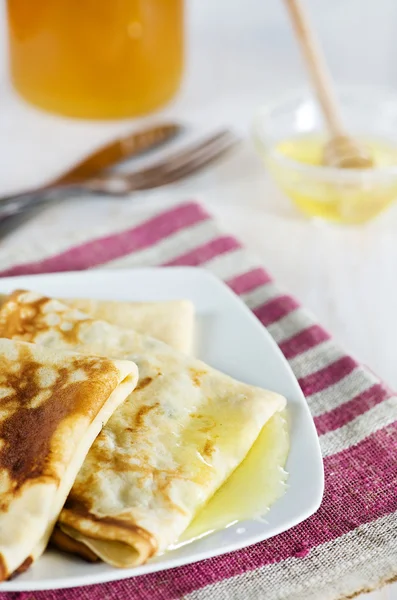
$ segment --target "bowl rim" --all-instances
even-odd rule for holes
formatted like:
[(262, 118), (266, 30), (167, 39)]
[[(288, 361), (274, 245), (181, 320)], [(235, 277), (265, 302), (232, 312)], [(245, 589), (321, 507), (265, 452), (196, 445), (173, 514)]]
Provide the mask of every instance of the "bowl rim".
[[(397, 164), (393, 165), (363, 169), (354, 168), (346, 169), (322, 165), (313, 165), (297, 161), (282, 154), (273, 143), (268, 143), (264, 138), (263, 128), (265, 119), (271, 118), (272, 113), (284, 104), (292, 101), (295, 97), (296, 101), (311, 100), (316, 101), (316, 94), (308, 85), (292, 88), (280, 95), (274, 97), (268, 102), (259, 106), (255, 113), (252, 124), (252, 129), (255, 145), (265, 152), (266, 158), (271, 159), (286, 168), (299, 171), (303, 174), (323, 180), (339, 180), (343, 182), (357, 182), (357, 179), (362, 184), (372, 183), (376, 180), (388, 178), (392, 176), (397, 178)], [(336, 93), (361, 94), (371, 95), (376, 94), (394, 99), (397, 107), (397, 90), (386, 86), (354, 85), (336, 85)], [(397, 131), (396, 133), (396, 151), (397, 149)]]

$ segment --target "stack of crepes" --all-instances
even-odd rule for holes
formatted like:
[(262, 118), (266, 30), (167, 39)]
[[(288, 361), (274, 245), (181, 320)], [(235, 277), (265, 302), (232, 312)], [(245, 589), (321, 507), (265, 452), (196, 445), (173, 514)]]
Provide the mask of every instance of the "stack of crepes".
[(114, 566), (128, 567), (144, 563), (149, 558), (164, 551), (177, 541), (200, 510), (243, 461), (269, 419), (285, 407), (285, 399), (280, 395), (239, 382), (190, 356), (194, 324), (194, 308), (188, 301), (141, 304), (49, 298), (30, 291), (16, 291), (3, 299), (0, 311), (0, 339), (0, 354), (2, 383), (0, 389), (0, 485), (5, 499), (0, 506), (0, 579), (26, 568), (44, 549), (51, 534), (53, 543), (62, 549), (92, 560), (103, 560)]

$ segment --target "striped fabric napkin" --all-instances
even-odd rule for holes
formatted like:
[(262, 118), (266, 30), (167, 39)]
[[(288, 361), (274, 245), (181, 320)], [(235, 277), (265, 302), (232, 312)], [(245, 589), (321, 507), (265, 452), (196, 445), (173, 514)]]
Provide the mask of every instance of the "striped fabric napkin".
[(98, 267), (123, 267), (141, 265), (201, 265), (222, 278), (248, 305), (275, 339), (292, 366), (310, 406), (320, 438), (325, 468), (325, 494), (322, 506), (314, 516), (292, 529), (269, 540), (236, 552), (187, 566), (117, 582), (76, 589), (27, 593), (0, 594), (0, 600), (145, 600), (288, 600), (329, 600), (350, 597), (394, 579), (397, 575), (397, 400), (387, 387), (368, 370), (338, 348), (329, 335), (292, 297), (281, 292), (266, 271), (246, 254), (237, 240), (220, 232), (208, 214), (197, 203), (184, 203), (159, 213), (140, 212), (127, 229), (93, 239), (82, 236), (74, 247), (64, 248), (56, 242), (35, 250), (37, 259), (26, 263), (22, 255), (14, 255), (5, 269), (3, 252), (1, 276), (76, 270)]

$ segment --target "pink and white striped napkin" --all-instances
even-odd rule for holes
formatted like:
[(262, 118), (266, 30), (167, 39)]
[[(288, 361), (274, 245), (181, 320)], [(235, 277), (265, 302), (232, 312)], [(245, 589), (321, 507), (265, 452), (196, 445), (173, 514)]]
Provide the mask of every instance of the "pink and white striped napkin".
[(10, 264), (0, 274), (4, 276), (106, 267), (148, 265), (200, 265), (210, 270), (225, 281), (248, 305), (275, 339), (292, 366), (310, 406), (320, 438), (324, 458), (326, 486), (323, 504), (315, 515), (291, 530), (269, 540), (239, 551), (191, 565), (118, 582), (67, 590), (27, 593), (0, 594), (0, 600), (171, 600), (331, 600), (353, 596), (361, 591), (375, 588), (397, 577), (397, 398), (381, 381), (338, 347), (323, 328), (317, 324), (292, 297), (281, 292), (266, 271), (246, 254), (237, 240), (220, 232), (208, 214), (197, 203), (185, 203), (159, 213), (140, 213), (127, 229), (51, 253), (42, 249), (38, 261)]

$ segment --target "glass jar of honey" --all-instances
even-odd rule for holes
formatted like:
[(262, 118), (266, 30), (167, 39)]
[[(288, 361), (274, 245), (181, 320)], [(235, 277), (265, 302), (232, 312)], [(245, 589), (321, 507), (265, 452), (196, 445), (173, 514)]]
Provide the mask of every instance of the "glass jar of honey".
[(150, 112), (170, 100), (179, 87), (183, 65), (183, 0), (7, 0), (11, 79), (16, 89), (26, 100), (46, 110), (69, 116), (88, 118), (109, 118), (128, 117)]

